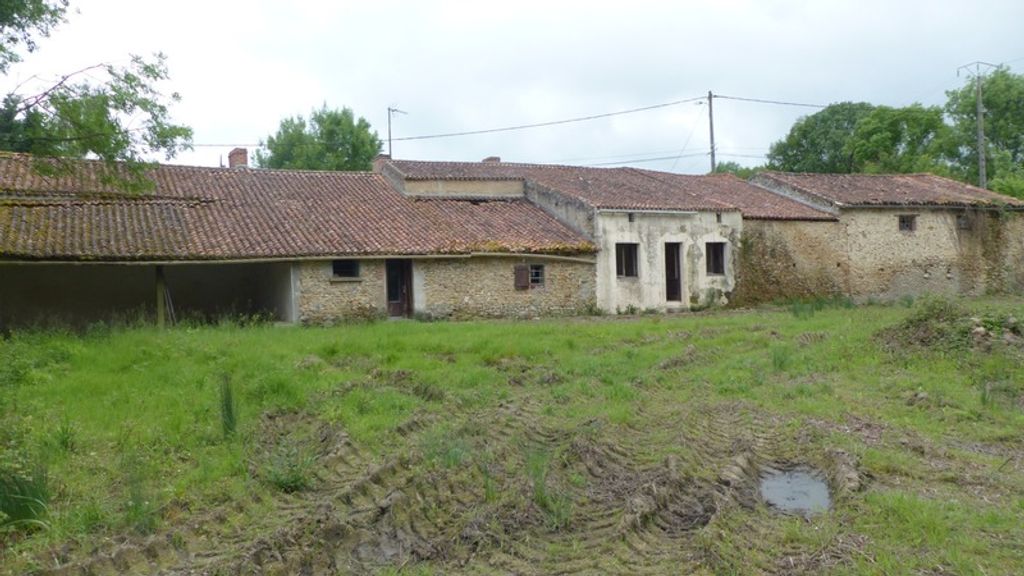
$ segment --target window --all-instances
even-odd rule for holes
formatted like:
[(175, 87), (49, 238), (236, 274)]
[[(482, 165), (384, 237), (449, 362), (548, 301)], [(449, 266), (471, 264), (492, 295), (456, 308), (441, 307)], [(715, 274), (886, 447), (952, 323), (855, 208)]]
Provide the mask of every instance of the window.
[(706, 244), (706, 271), (708, 275), (725, 275), (725, 243), (721, 242), (710, 242)]
[(350, 279), (359, 278), (360, 274), (360, 264), (358, 260), (334, 260), (332, 263), (332, 276), (335, 278), (343, 278)]
[(961, 213), (956, 216), (957, 228), (960, 230), (968, 231), (972, 229), (972, 224), (970, 216), (966, 213)]
[(635, 214), (631, 212), (629, 213), (627, 213), (627, 218), (629, 223), (635, 222)]
[(898, 215), (898, 225), (899, 231), (904, 232), (914, 232), (916, 229), (916, 215)]
[(722, 214), (719, 212), (717, 212), (716, 215), (716, 223), (721, 224), (722, 222)]
[(617, 277), (638, 277), (638, 244), (634, 243), (616, 243), (616, 271)]
[(529, 283), (531, 288), (543, 287), (545, 283), (545, 269), (544, 265), (535, 264), (529, 266)]

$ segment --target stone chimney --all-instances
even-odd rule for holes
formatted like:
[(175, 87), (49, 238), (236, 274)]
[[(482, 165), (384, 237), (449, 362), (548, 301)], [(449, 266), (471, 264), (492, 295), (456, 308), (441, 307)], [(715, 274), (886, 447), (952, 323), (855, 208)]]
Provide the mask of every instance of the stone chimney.
[(233, 148), (228, 155), (228, 164), (229, 168), (243, 168), (248, 167), (248, 156), (246, 148)]
[(498, 156), (490, 156), (485, 158), (481, 161), (484, 163), (500, 163), (502, 159)]

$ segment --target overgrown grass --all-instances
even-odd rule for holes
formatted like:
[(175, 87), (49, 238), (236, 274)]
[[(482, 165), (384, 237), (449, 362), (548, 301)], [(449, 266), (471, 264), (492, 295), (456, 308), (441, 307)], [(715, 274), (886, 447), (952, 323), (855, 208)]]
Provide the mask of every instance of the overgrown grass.
[[(388, 460), (399, 446), (409, 445), (422, 459), (426, 473), (470, 470), (486, 503), (503, 503), (510, 473), (552, 532), (573, 527), (581, 503), (572, 499), (572, 479), (562, 473), (559, 452), (516, 446), (515, 463), (489, 460), (481, 431), (493, 423), (472, 418), (510, 404), (531, 406), (530, 417), (559, 432), (599, 423), (609, 438), (627, 431), (649, 433), (649, 457), (693, 449), (680, 441), (681, 411), (694, 405), (730, 413), (738, 405), (760, 410), (792, 431), (853, 453), (876, 483), (865, 493), (852, 496), (824, 527), (831, 534), (868, 534), (863, 563), (849, 568), (855, 572), (936, 571), (995, 574), (1024, 573), (1024, 561), (1004, 544), (1024, 539), (1024, 472), (1013, 457), (1024, 443), (1024, 365), (1019, 347), (1002, 341), (1014, 318), (1024, 318), (1024, 301), (1015, 298), (954, 302), (920, 299), (895, 306), (855, 306), (844, 300), (791, 303), (784, 309), (719, 314), (585, 318), (533, 322), (373, 323), (326, 328), (277, 327), (265, 324), (196, 326), (160, 331), (147, 327), (96, 329), (79, 336), (57, 331), (16, 333), (0, 343), (0, 512), (7, 515), (0, 573), (24, 571), (23, 558), (68, 541), (96, 542), (129, 532), (152, 532), (181, 521), (185, 512), (235, 505), (243, 523), (249, 503), (317, 489), (317, 453), (307, 444), (272, 444), (253, 463), (250, 458), (261, 441), (261, 415), (297, 411), (343, 431), (370, 461)], [(746, 572), (743, 531), (764, 519), (739, 509), (725, 515), (697, 537), (722, 571)], [(812, 547), (813, 534), (780, 521), (766, 524), (765, 542)], [(974, 497), (976, 484), (959, 484), (968, 472), (994, 486), (984, 497)], [(991, 335), (983, 349), (974, 342), (974, 317)], [(958, 452), (976, 446), (991, 457)]]

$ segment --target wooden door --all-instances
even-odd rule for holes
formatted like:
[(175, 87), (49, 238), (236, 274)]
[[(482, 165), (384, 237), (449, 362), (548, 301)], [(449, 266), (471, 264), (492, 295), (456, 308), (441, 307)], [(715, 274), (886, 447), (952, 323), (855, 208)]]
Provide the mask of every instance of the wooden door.
[(677, 302), (681, 301), (681, 252), (681, 243), (665, 243), (665, 268), (666, 290), (666, 301)]
[(386, 287), (389, 317), (410, 317), (412, 312), (412, 265), (411, 260), (400, 260), (395, 259), (386, 261)]

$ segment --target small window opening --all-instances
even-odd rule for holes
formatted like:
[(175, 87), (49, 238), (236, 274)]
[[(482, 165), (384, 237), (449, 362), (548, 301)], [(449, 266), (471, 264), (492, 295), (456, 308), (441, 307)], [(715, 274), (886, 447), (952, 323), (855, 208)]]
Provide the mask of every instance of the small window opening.
[(627, 218), (629, 223), (635, 222), (635, 214), (633, 213), (627, 213)]
[(638, 244), (634, 243), (616, 243), (616, 273), (617, 277), (638, 277)]
[(725, 243), (721, 242), (710, 242), (706, 244), (706, 270), (708, 275), (725, 275)]
[(357, 260), (334, 260), (332, 263), (332, 275), (336, 278), (359, 278), (360, 274), (360, 262)]
[(534, 288), (543, 287), (545, 283), (545, 266), (539, 264), (529, 265), (529, 280), (530, 288)]
[(904, 232), (914, 232), (916, 229), (916, 215), (898, 215), (898, 225), (899, 231)]
[(972, 224), (971, 219), (968, 214), (964, 213), (957, 214), (957, 228), (964, 231), (972, 229)]
[(722, 223), (722, 214), (719, 212), (717, 212), (716, 215), (716, 222), (720, 224)]

